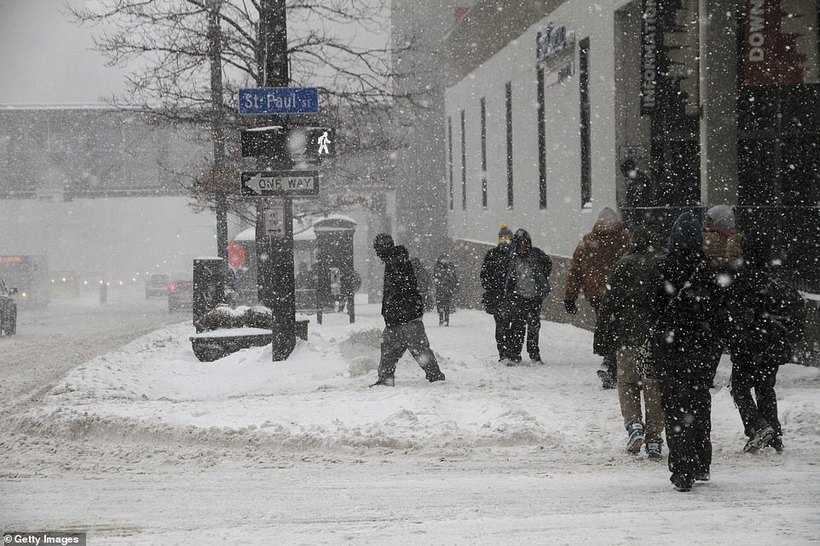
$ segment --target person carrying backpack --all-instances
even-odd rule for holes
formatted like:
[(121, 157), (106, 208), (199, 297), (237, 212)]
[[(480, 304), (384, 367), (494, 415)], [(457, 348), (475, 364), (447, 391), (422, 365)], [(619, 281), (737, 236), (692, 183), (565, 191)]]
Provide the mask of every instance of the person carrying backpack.
[(550, 291), (549, 277), (552, 269), (552, 262), (548, 255), (541, 249), (533, 246), (530, 234), (525, 229), (518, 229), (513, 236), (504, 284), (504, 297), (505, 319), (510, 321), (505, 342), (505, 365), (514, 366), (521, 361), (521, 353), (526, 333), (526, 348), (531, 362), (543, 364), (540, 353), (539, 337), (542, 303)]
[[(730, 287), (728, 309), (731, 327), (727, 341), (732, 357), (731, 393), (740, 414), (748, 440), (742, 451), (755, 452), (770, 445), (779, 453), (783, 448), (781, 425), (778, 418), (775, 385), (779, 366), (789, 361), (793, 344), (802, 338), (804, 321), (806, 314), (804, 301), (798, 292), (775, 275), (770, 268), (769, 254), (771, 246), (769, 236), (761, 231), (754, 231), (746, 234), (743, 244), (744, 265)], [(752, 388), (756, 392), (753, 399), (751, 392)]]
[[(629, 253), (618, 261), (609, 281), (610, 288), (605, 294), (601, 304), (594, 335), (594, 352), (600, 355), (617, 354), (617, 386), (621, 410), (628, 437), (626, 447), (627, 452), (637, 455), (645, 442), (648, 458), (654, 460), (662, 459), (662, 436), (665, 424), (665, 416), (661, 400), (660, 388), (652, 370), (651, 357), (645, 349), (655, 322), (653, 316), (655, 294), (653, 289), (660, 284), (659, 260), (661, 256), (659, 252), (655, 234), (647, 227), (638, 224), (632, 232), (632, 247)], [(643, 393), (645, 412), (642, 412), (641, 393)]]
[(708, 260), (704, 254), (701, 221), (691, 212), (684, 212), (675, 220), (668, 242), (668, 254), (659, 262), (660, 280), (656, 287), (653, 314), (656, 320), (652, 337), (652, 352), (666, 418), (666, 437), (669, 449), (668, 466), (671, 473), (670, 480), (677, 491), (690, 492), (695, 481), (709, 481), (712, 455), (711, 434), (711, 394), (709, 390), (712, 356), (720, 345), (720, 291), (708, 266)]

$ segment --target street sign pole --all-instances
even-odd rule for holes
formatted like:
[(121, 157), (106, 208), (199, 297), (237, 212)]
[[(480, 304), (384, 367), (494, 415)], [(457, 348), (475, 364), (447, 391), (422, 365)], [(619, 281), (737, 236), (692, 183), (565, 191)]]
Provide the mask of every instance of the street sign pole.
[[(272, 358), (273, 362), (286, 360), (295, 347), (295, 311), (292, 212), (292, 199), (284, 198), (284, 219), (285, 237), (271, 239), (264, 225), (265, 198), (257, 198), (257, 219), (256, 232), (259, 296), (260, 302), (272, 311)], [(284, 0), (262, 0), (260, 12), (259, 39), (263, 49), (260, 53), (260, 71), (263, 75), (261, 87), (286, 87), (289, 82), (287, 51), (286, 7)], [(280, 169), (291, 169), (289, 156), (284, 156), (257, 160), (269, 167)]]

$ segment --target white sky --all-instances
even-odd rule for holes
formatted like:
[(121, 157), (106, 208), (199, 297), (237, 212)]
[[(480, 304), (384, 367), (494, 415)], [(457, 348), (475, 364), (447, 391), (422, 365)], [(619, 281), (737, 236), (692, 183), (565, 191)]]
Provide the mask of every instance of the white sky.
[(104, 57), (93, 50), (92, 28), (78, 26), (70, 21), (65, 13), (64, 0), (0, 0), (0, 105), (67, 105), (100, 103), (99, 98), (122, 91), (123, 69), (106, 67)]

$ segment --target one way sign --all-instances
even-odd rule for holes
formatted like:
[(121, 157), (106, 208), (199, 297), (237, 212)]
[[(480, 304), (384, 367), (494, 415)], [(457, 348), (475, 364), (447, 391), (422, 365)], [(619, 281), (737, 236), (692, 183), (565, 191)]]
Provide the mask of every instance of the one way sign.
[(295, 171), (290, 170), (286, 171), (253, 171), (241, 173), (241, 196), (279, 196), (284, 197), (307, 196), (317, 196), (319, 192), (319, 173), (315, 170)]

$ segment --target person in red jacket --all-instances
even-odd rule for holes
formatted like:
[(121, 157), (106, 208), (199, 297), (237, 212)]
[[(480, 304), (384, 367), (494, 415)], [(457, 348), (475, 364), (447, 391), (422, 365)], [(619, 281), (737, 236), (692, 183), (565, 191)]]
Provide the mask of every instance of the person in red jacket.
[[(575, 249), (566, 279), (564, 300), (566, 311), (571, 314), (577, 313), (576, 297), (582, 292), (597, 314), (603, 296), (607, 288), (607, 282), (618, 260), (627, 253), (631, 244), (631, 235), (614, 210), (606, 206), (601, 212), (590, 233), (585, 235)], [(604, 355), (601, 369), (597, 373), (602, 382), (603, 389), (614, 389), (616, 382), (616, 361), (615, 354)]]

